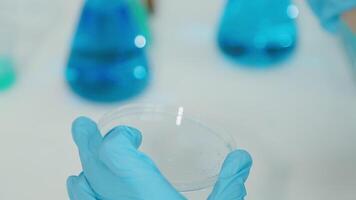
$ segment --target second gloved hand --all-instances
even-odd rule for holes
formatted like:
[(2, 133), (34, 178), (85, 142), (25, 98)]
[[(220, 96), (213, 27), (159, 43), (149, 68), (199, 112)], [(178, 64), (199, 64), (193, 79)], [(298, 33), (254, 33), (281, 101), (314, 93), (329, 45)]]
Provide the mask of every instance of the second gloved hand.
[(356, 8), (356, 0), (308, 0), (309, 3), (313, 10), (319, 18), (320, 21), (323, 26), (327, 29), (331, 31), (336, 31), (340, 18), (341, 15), (345, 12)]
[[(151, 159), (141, 152), (137, 150), (142, 142), (142, 137), (140, 132), (136, 129), (122, 126), (114, 129), (104, 137), (102, 137), (95, 123), (87, 118), (79, 118), (73, 124), (72, 132), (74, 140), (78, 147), (83, 168), (83, 172), (78, 176), (69, 177), (67, 184), (69, 195), (71, 200), (169, 200), (182, 200), (187, 199), (174, 189), (174, 188), (164, 177), (160, 172)], [(216, 184), (212, 193), (209, 197), (209, 200), (242, 200), (246, 194), (244, 183), (247, 179), (252, 162), (251, 158), (247, 152), (243, 151), (235, 151), (229, 155), (224, 163), (219, 179)]]

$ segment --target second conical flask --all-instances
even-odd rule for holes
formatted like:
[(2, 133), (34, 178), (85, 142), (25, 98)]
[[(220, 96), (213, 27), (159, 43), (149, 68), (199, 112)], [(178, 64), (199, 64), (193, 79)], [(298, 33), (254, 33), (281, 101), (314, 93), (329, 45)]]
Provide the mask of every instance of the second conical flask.
[(294, 50), (297, 42), (297, 28), (294, 20), (298, 14), (298, 8), (289, 0), (228, 0), (221, 20), (218, 35), (218, 44), (221, 50), (227, 55), (237, 61), (245, 64), (258, 66), (272, 64), (284, 59)]

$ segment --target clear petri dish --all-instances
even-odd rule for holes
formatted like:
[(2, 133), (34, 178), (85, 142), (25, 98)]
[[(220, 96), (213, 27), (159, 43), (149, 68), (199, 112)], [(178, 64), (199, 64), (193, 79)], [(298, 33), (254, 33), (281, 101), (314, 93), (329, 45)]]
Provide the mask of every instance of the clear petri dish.
[(183, 192), (190, 192), (208, 188), (216, 182), (221, 167), (224, 160), (228, 153), (235, 149), (235, 143), (231, 136), (221, 131), (212, 128), (207, 124), (188, 114), (184, 107), (178, 106), (137, 105), (128, 105), (105, 115), (98, 123), (101, 133), (106, 134), (116, 126), (123, 125), (134, 127), (140, 130), (143, 137), (143, 141), (140, 150), (152, 158), (163, 174), (178, 191)]

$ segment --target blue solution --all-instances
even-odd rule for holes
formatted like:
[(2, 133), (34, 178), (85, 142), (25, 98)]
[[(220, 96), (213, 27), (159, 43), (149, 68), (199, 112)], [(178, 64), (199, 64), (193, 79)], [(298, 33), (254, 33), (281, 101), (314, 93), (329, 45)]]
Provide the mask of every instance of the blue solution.
[(262, 66), (275, 63), (285, 59), (295, 48), (297, 41), (297, 28), (294, 20), (298, 15), (298, 8), (292, 4), (290, 0), (228, 0), (226, 7), (221, 20), (218, 35), (218, 45), (224, 54), (236, 61), (245, 64), (257, 66)]
[(124, 100), (139, 94), (145, 89), (149, 81), (149, 72), (148, 63), (144, 47), (146, 43), (145, 38), (137, 23), (133, 14), (125, 0), (86, 0), (73, 41), (66, 71), (66, 79), (72, 89), (81, 96), (90, 100), (101, 102), (112, 102)]

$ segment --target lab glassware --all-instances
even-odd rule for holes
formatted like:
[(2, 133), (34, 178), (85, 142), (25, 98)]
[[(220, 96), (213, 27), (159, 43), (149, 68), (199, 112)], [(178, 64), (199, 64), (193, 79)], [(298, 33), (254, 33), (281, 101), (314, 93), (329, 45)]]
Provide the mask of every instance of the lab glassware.
[(258, 66), (262, 66), (275, 63), (285, 59), (295, 49), (297, 41), (297, 28), (294, 20), (298, 15), (298, 8), (289, 0), (228, 0), (220, 23), (218, 34), (218, 45), (224, 54), (236, 61), (249, 65)]
[(138, 24), (140, 32), (142, 32), (142, 35), (146, 38), (146, 42), (147, 44), (151, 43), (151, 34), (148, 22), (149, 18), (149, 11), (148, 9), (142, 0), (130, 0), (129, 3), (130, 8), (132, 11), (136, 21)]
[(211, 127), (211, 122), (209, 125), (197, 119), (193, 113), (181, 106), (140, 105), (127, 105), (105, 115), (98, 123), (101, 133), (106, 134), (117, 126), (122, 125), (133, 127), (141, 131), (143, 137), (143, 141), (139, 150), (151, 157), (161, 171), (177, 190), (181, 192), (190, 192), (197, 191), (208, 188), (214, 184), (217, 179), (220, 169), (225, 158), (235, 147), (235, 143), (231, 136), (223, 131)]
[(3, 56), (0, 56), (0, 91), (7, 89), (14, 83), (15, 79), (15, 73), (13, 61), (11, 57), (5, 56), (1, 55)]
[(147, 38), (144, 30), (140, 24), (137, 17), (131, 9), (132, 7), (127, 0), (87, 0), (84, 5), (73, 41), (66, 71), (66, 79), (72, 89), (81, 96), (90, 100), (101, 102), (111, 102), (125, 100), (142, 92), (148, 84), (149, 80), (149, 70), (145, 47), (147, 43)]
[(17, 4), (16, 5), (16, 1), (3, 0), (5, 1), (0, 1), (0, 91), (7, 89), (12, 86), (15, 81), (16, 73), (15, 75), (14, 63), (13, 58), (14, 60), (14, 40), (16, 24), (16, 17), (15, 13)]

